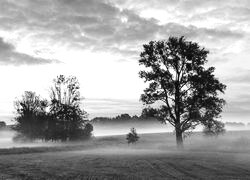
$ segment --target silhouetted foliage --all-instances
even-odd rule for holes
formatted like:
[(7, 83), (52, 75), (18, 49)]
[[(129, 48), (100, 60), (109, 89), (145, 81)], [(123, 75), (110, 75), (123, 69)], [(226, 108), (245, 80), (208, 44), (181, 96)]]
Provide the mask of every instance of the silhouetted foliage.
[(226, 130), (225, 131), (225, 127), (224, 123), (221, 122), (216, 120), (211, 120), (213, 121), (208, 121), (207, 124), (205, 124), (203, 131), (204, 135), (207, 136), (216, 136), (224, 134)]
[(63, 104), (77, 107), (78, 106), (79, 106), (81, 102), (81, 98), (79, 88), (80, 90), (80, 85), (76, 77), (72, 76), (66, 77), (63, 75), (58, 75), (57, 78), (53, 80), (53, 86), (51, 87), (50, 96), (52, 103), (57, 102), (60, 104)]
[[(84, 132), (85, 124), (88, 122), (87, 117), (87, 113), (79, 107), (81, 103), (80, 90), (79, 92), (80, 86), (78, 80), (74, 77), (67, 77), (60, 75), (53, 81), (54, 85), (51, 90), (50, 121), (48, 124), (48, 134), (52, 134), (51, 139), (53, 140), (60, 140), (64, 141), (71, 140), (75, 140), (85, 138), (84, 135), (89, 137), (91, 134), (91, 132), (87, 131), (90, 134), (86, 134), (86, 129)], [(49, 129), (56, 129), (53, 131), (49, 133)], [(50, 139), (48, 136), (47, 139)]]
[(246, 125), (244, 123), (240, 122), (225, 122), (225, 126), (237, 127), (241, 128), (239, 127), (245, 127)]
[(129, 145), (131, 142), (132, 144), (136, 143), (139, 139), (139, 137), (137, 133), (135, 128), (131, 128), (130, 132), (127, 134), (126, 139)]
[(5, 128), (6, 127), (6, 123), (4, 121), (0, 121), (0, 129)]
[(59, 141), (75, 140), (84, 139), (91, 137), (93, 129), (92, 125), (88, 123), (87, 117), (87, 113), (80, 108), (81, 101), (79, 89), (80, 87), (78, 82), (75, 77), (66, 77), (60, 74), (54, 81), (54, 85), (51, 89), (51, 100), (49, 104), (47, 100), (42, 100), (33, 92), (25, 92), (25, 93), (21, 100), (15, 101), (18, 116), (15, 118), (16, 124), (14, 129), (18, 131), (19, 133), (15, 140), (27, 138), (31, 140), (36, 139), (42, 139), (48, 141)]
[(148, 44), (142, 45), (144, 49), (140, 56), (139, 64), (144, 66), (144, 68), (139, 74), (149, 85), (141, 96), (141, 100), (148, 105), (156, 103), (160, 104), (160, 107), (155, 109), (157, 118), (163, 121), (168, 122), (175, 127), (177, 146), (182, 147), (183, 145), (183, 132), (191, 130), (200, 124), (204, 125), (204, 122), (218, 118), (226, 101), (218, 97), (219, 93), (224, 93), (226, 86), (220, 82), (213, 74), (215, 67), (206, 67), (208, 51), (201, 47), (196, 43), (190, 41), (186, 41), (184, 37), (171, 37), (165, 41), (152, 41)]
[(157, 117), (158, 114), (156, 109), (149, 107), (143, 109), (141, 114), (141, 118), (150, 118)]
[(83, 139), (87, 139), (91, 137), (92, 136), (93, 126), (92, 124), (88, 123), (86, 123), (84, 129), (80, 131), (80, 133), (79, 137), (81, 137)]
[(115, 117), (96, 117), (91, 120), (91, 122), (96, 123), (104, 124), (113, 123), (111, 124), (115, 123), (119, 123), (117, 124), (128, 122), (136, 122), (151, 121), (151, 120), (156, 118), (152, 116), (151, 116), (148, 114), (146, 114), (142, 113), (141, 116), (136, 116), (138, 115), (131, 116), (128, 114), (122, 114)]
[(15, 118), (16, 124), (14, 128), (17, 132), (22, 134), (26, 136), (27, 139), (33, 140), (38, 138), (42, 138), (42, 137), (44, 133), (44, 128), (46, 121), (46, 115), (47, 117), (46, 109), (48, 105), (47, 101), (42, 99), (34, 92), (29, 91), (25, 91), (25, 92), (21, 99), (15, 101), (15, 108), (17, 112), (17, 116)]

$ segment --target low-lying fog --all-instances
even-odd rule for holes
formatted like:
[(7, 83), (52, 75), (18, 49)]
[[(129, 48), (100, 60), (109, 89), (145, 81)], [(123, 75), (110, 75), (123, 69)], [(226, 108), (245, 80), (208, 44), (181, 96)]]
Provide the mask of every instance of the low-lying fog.
[(60, 145), (58, 144), (47, 142), (46, 143), (44, 142), (38, 141), (30, 143), (26, 142), (14, 142), (13, 140), (14, 136), (15, 138), (16, 132), (12, 130), (0, 130), (0, 149), (5, 148), (22, 147), (30, 147), (47, 146), (51, 146)]
[[(173, 132), (174, 130), (173, 126), (172, 126), (169, 124), (163, 124), (157, 121), (153, 122), (152, 121), (150, 122), (140, 123), (134, 122), (136, 123), (130, 122), (131, 123), (118, 124), (106, 125), (98, 124), (94, 125), (94, 130), (93, 134), (96, 136), (101, 136), (120, 135), (127, 134), (133, 126), (137, 131), (137, 133), (142, 134), (154, 133)], [(225, 126), (226, 130), (229, 131), (243, 131), (250, 130), (250, 126), (235, 127), (233, 126)], [(195, 132), (197, 132), (202, 131), (203, 127), (198, 125), (194, 131)]]
[[(98, 124), (94, 125), (94, 130), (93, 135), (96, 137), (108, 136), (117, 135), (124, 135), (128, 133), (132, 127), (136, 128), (138, 134), (162, 133), (167, 132), (173, 132), (173, 127), (170, 127), (172, 126), (166, 124), (162, 124), (158, 122), (152, 123), (153, 122), (149, 123), (142, 124), (134, 123), (129, 123), (108, 125), (102, 125)], [(26, 147), (47, 146), (59, 146), (63, 144), (63, 143), (42, 142), (40, 141), (35, 142), (31, 143), (21, 143), (13, 142), (12, 140), (15, 135), (15, 131), (9, 130), (0, 130), (0, 150), (1, 148), (22, 147)], [(226, 127), (227, 131), (229, 131), (250, 130), (249, 127), (242, 128)], [(173, 134), (174, 133), (170, 133), (172, 137), (171, 136), (171, 141), (175, 142), (175, 138)], [(192, 141), (192, 138), (187, 138), (185, 142), (187, 143)], [(195, 132), (203, 130), (202, 129), (202, 127), (198, 127)], [(239, 140), (241, 133), (237, 131)], [(124, 137), (124, 143), (126, 143), (125, 136)], [(226, 133), (230, 135), (230, 132)]]
[(132, 127), (136, 129), (137, 133), (142, 134), (152, 133), (171, 132), (174, 130), (172, 126), (158, 122), (159, 121), (154, 122), (150, 121), (152, 122), (138, 123), (139, 122), (122, 123), (118, 123), (110, 125), (102, 124), (94, 124), (94, 130), (93, 132), (94, 136), (104, 136), (117, 135), (121, 135), (129, 133), (129, 132)]
[(0, 148), (4, 148), (9, 147), (12, 143), (12, 139), (15, 135), (15, 131), (7, 130), (0, 130)]

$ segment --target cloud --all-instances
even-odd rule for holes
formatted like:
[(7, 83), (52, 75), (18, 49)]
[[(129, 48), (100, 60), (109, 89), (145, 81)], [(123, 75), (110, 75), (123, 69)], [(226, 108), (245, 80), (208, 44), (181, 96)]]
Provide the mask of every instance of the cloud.
[[(238, 69), (235, 73), (235, 75), (226, 77), (225, 80), (225, 82), (229, 83), (240, 84), (246, 85), (250, 85), (250, 69)], [(249, 97), (250, 99), (250, 96)]]
[[(68, 46), (68, 48), (88, 49), (94, 51), (101, 51), (113, 53), (119, 53), (126, 57), (130, 57), (139, 56), (139, 52), (143, 44), (149, 42), (150, 40), (165, 39), (172, 35), (184, 35), (195, 40), (222, 41), (232, 39), (239, 39), (244, 37), (243, 33), (236, 31), (232, 31), (228, 29), (206, 28), (202, 28), (191, 25), (186, 25), (179, 23), (172, 22), (160, 25), (158, 20), (154, 18), (144, 18), (135, 10), (129, 7), (130, 1), (126, 1), (122, 2), (116, 1), (80, 0), (65, 0), (37, 1), (25, 0), (24, 2), (17, 3), (13, 1), (8, 1), (4, 2), (0, 9), (1, 15), (0, 20), (1, 28), (8, 30), (19, 30), (24, 37), (30, 39), (30, 49), (35, 48), (37, 43), (42, 41), (44, 46), (50, 46), (51, 44), (59, 46)], [(174, 1), (168, 0), (167, 2), (163, 1), (155, 1), (148, 3), (135, 1), (134, 4), (139, 7), (154, 6), (163, 6), (165, 3), (171, 6), (181, 6), (182, 1)], [(198, 1), (188, 1), (189, 4), (195, 6), (201, 6), (205, 4)], [(36, 48), (32, 51), (38, 51)]]
[(199, 28), (195, 26), (192, 25), (186, 26), (175, 23), (169, 23), (165, 25), (160, 30), (160, 34), (162, 34), (166, 33), (167, 36), (171, 36), (169, 35), (176, 36), (181, 36), (183, 35), (189, 38), (203, 39), (204, 41), (204, 37), (207, 41), (209, 38), (211, 42), (211, 40), (223, 41), (227, 39), (234, 39), (232, 40), (240, 39), (244, 37), (244, 34), (241, 33), (236, 31), (234, 32), (230, 30), (225, 29), (221, 29), (203, 28)]
[(250, 122), (250, 118), (249, 120), (250, 114), (250, 110), (249, 112), (250, 106), (250, 94), (248, 93), (242, 92), (238, 94), (240, 95), (236, 95), (230, 99), (228, 99), (227, 103), (224, 109), (223, 116), (224, 119), (230, 119), (234, 121), (249, 122)]
[(219, 8), (215, 8), (210, 10), (206, 12), (199, 13), (199, 16), (195, 15), (192, 17), (194, 21), (195, 20), (205, 20), (209, 18), (223, 19), (226, 20), (230, 19), (230, 21), (236, 23), (240, 22), (244, 22), (248, 21), (248, 20), (250, 16), (250, 9), (244, 6), (245, 7), (233, 7), (230, 5), (231, 6), (226, 6)]
[(83, 100), (83, 107), (89, 114), (91, 118), (95, 117), (96, 116), (105, 116), (108, 114), (111, 116), (115, 116), (124, 113), (128, 113), (131, 115), (135, 115), (135, 114), (139, 115), (141, 113), (142, 107), (141, 102), (140, 104), (139, 100), (133, 99), (135, 100), (116, 99), (107, 99), (87, 98)]
[(14, 46), (13, 45), (6, 42), (0, 36), (0, 64), (7, 65), (27, 65), (42, 64), (46, 64), (54, 62), (58, 62), (58, 61), (46, 59), (35, 57), (28, 55), (29, 54), (20, 53), (16, 51)]

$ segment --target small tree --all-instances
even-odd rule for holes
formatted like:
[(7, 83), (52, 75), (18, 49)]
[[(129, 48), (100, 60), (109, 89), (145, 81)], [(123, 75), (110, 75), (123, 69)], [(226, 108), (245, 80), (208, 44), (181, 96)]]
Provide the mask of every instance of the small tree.
[(226, 129), (225, 131), (225, 127), (224, 123), (223, 123), (219, 121), (214, 120), (212, 121), (208, 121), (204, 126), (203, 132), (205, 136), (210, 136), (210, 137), (214, 136), (216, 137), (225, 133)]
[(132, 144), (136, 143), (139, 139), (139, 137), (137, 133), (135, 128), (131, 128), (130, 132), (128, 133), (126, 138), (129, 145), (131, 142)]

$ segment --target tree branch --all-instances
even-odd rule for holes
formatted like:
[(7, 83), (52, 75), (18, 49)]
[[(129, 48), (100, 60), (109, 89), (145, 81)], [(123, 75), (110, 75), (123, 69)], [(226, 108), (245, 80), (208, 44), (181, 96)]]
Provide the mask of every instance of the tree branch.
[(160, 83), (160, 84), (162, 88), (164, 91), (166, 97), (165, 100), (167, 102), (165, 102), (168, 108), (169, 113), (171, 118), (175, 121), (176, 121), (176, 119), (173, 114), (171, 110), (171, 107), (168, 101), (168, 97), (169, 98), (166, 90), (161, 82)]

